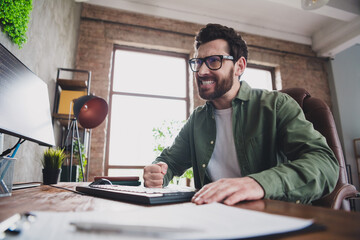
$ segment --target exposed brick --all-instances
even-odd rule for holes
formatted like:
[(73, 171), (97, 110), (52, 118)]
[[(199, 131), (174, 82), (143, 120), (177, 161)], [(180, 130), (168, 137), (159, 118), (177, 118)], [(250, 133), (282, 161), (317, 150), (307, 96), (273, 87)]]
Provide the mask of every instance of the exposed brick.
[[(194, 36), (202, 25), (139, 14), (86, 4), (83, 5), (77, 49), (76, 68), (90, 70), (92, 73), (91, 92), (107, 100), (109, 99), (112, 53), (114, 45), (121, 44), (146, 48), (182, 52), (192, 57), (194, 52), (193, 45)], [(244, 33), (241, 34), (249, 46), (249, 55), (248, 62), (270, 66), (277, 69), (277, 78), (281, 77), (282, 88), (299, 87), (307, 89), (314, 96), (322, 99), (331, 107), (331, 101), (325, 66), (326, 60), (318, 58), (312, 50), (311, 46)], [(107, 118), (103, 123), (92, 131), (89, 180), (95, 176), (104, 174), (104, 170), (107, 135)], [(194, 91), (190, 93), (194, 108), (205, 103), (198, 95), (196, 83), (192, 82), (190, 88)]]

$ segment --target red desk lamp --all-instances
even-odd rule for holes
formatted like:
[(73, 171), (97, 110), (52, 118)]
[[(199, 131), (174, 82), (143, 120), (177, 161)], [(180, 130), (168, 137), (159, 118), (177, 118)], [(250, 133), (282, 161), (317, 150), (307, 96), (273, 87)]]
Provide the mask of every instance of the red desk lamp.
[[(85, 179), (83, 165), (83, 159), (80, 144), (79, 137), (79, 133), (77, 120), (83, 128), (91, 129), (97, 127), (103, 122), (107, 115), (108, 111), (108, 105), (105, 100), (99, 97), (92, 95), (86, 95), (79, 98), (73, 100), (74, 106), (73, 105), (74, 118), (72, 122), (72, 126), (73, 138), (74, 140), (74, 132), (76, 132), (78, 141), (78, 146), (80, 158), (81, 172), (82, 172), (83, 180)], [(72, 139), (71, 150), (71, 161), (70, 166), (72, 166), (73, 156), (73, 141)], [(70, 167), (70, 182), (72, 175), (72, 167)]]

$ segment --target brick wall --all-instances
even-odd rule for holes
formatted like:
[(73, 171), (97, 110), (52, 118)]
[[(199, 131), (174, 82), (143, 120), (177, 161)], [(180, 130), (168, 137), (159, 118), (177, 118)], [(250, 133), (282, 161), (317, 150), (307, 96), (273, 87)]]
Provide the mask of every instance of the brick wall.
[[(76, 62), (76, 68), (92, 70), (91, 92), (109, 101), (112, 53), (114, 44), (133, 46), (144, 48), (165, 50), (184, 53), (193, 55), (193, 42), (195, 34), (202, 26), (197, 24), (155, 17), (91, 5), (83, 4)], [(310, 46), (242, 33), (244, 38), (249, 46), (249, 62), (271, 66), (276, 69), (276, 76), (278, 83), (278, 88), (302, 87), (308, 90), (312, 95), (322, 99), (331, 106), (330, 95), (325, 67), (326, 59), (316, 58)], [(100, 126), (92, 130), (89, 181), (95, 176), (104, 174), (104, 170), (106, 147), (106, 137), (107, 125), (105, 120)], [(190, 92), (193, 107), (204, 103), (197, 94), (195, 86), (190, 76), (191, 85)]]

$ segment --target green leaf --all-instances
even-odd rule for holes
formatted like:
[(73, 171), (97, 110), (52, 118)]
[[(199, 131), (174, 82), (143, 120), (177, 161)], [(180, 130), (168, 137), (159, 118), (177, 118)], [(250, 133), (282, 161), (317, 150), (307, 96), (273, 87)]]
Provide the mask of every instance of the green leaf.
[(51, 148), (48, 148), (48, 149), (44, 151), (42, 162), (43, 168), (49, 168), (56, 169), (60, 169), (65, 158), (65, 156), (64, 149), (58, 149), (60, 148), (55, 149)]
[(32, 4), (32, 0), (0, 0), (0, 26), (3, 32), (5, 32), (13, 43), (17, 44), (21, 49), (23, 44), (27, 41), (26, 33), (30, 17), (29, 16), (33, 8)]

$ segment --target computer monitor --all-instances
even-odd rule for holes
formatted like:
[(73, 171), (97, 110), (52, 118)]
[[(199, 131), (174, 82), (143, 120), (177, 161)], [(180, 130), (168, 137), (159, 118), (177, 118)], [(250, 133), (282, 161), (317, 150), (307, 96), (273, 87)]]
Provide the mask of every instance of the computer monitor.
[(54, 146), (55, 142), (51, 114), (47, 84), (38, 77), (0, 43), (0, 132), (27, 140), (46, 146)]

